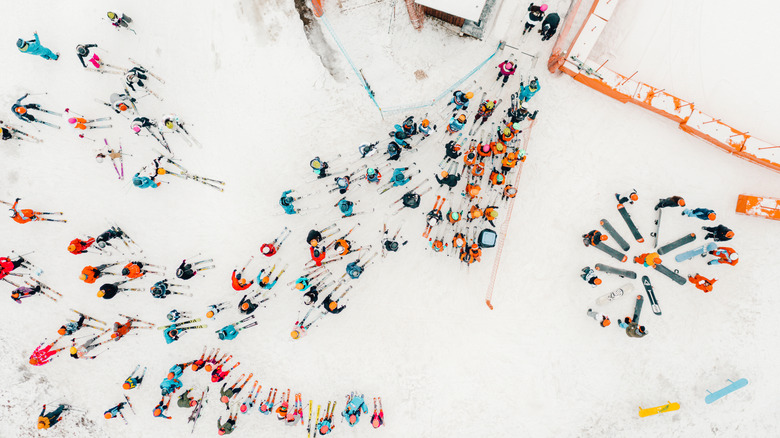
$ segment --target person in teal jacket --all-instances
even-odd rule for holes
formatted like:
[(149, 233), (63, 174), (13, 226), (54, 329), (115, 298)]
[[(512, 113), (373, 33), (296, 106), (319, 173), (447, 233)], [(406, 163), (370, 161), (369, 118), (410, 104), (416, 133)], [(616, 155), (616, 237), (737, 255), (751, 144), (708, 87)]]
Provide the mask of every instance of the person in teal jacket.
[(353, 393), (349, 396), (346, 408), (342, 413), (342, 415), (347, 421), (350, 427), (354, 427), (354, 425), (358, 423), (361, 413), (368, 413), (368, 408), (364, 401), (364, 396)]
[(534, 77), (531, 81), (527, 87), (521, 81), (521, 88), (518, 97), (521, 103), (529, 101), (540, 89), (540, 86), (537, 77)]
[(26, 41), (22, 39), (18, 39), (17, 44), (18, 50), (24, 53), (41, 56), (45, 59), (50, 60), (57, 60), (60, 55), (56, 54), (49, 49), (41, 45), (37, 32), (34, 32), (34, 40)]

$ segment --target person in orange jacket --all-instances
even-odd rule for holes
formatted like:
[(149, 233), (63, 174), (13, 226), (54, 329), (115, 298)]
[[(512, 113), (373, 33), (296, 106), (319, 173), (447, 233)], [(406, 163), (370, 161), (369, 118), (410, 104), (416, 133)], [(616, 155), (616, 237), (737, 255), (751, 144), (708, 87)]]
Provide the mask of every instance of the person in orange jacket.
[(16, 198), (16, 199), (10, 210), (10, 216), (16, 223), (23, 224), (33, 221), (56, 221), (65, 222), (65, 220), (57, 220), (44, 217), (44, 215), (51, 214), (60, 214), (62, 213), (38, 212), (34, 211), (31, 209), (24, 209), (18, 210), (17, 205), (21, 198)]
[(717, 280), (717, 278), (709, 279), (700, 275), (698, 273), (693, 276), (688, 277), (689, 281), (695, 285), (699, 289), (706, 293), (711, 292), (714, 284)]
[(466, 187), (465, 194), (471, 200), (472, 200), (478, 196), (481, 189), (481, 188), (478, 184), (474, 183), (475, 184), (468, 183)]
[(709, 265), (722, 264), (728, 264), (732, 266), (736, 265), (739, 260), (739, 256), (733, 248), (725, 247), (718, 247), (718, 248), (708, 253), (719, 258), (712, 260), (708, 262)]
[(463, 156), (464, 164), (467, 167), (471, 166), (475, 164), (477, 159), (477, 155), (476, 148), (472, 146), (468, 150)]
[(95, 238), (90, 238), (86, 241), (76, 238), (71, 241), (67, 249), (71, 254), (77, 255), (85, 253), (90, 246), (95, 243)]
[(514, 168), (517, 164), (518, 156), (516, 152), (510, 152), (502, 159), (501, 164), (502, 165), (501, 169), (502, 173), (506, 174)]
[(91, 266), (87, 266), (83, 269), (81, 274), (79, 278), (86, 283), (91, 284), (95, 283), (97, 279), (102, 277), (107, 272), (103, 272), (108, 268), (116, 265), (119, 263), (113, 263), (109, 264), (103, 264), (96, 267)]
[(500, 155), (505, 153), (507, 149), (505, 145), (500, 142), (494, 141), (490, 143), (490, 145), (493, 155)]
[(489, 180), (491, 184), (495, 186), (502, 185), (504, 184), (505, 180), (504, 175), (494, 168), (491, 173), (489, 177)]
[(254, 284), (254, 279), (247, 283), (246, 279), (242, 277), (243, 271), (239, 272), (234, 269), (231, 279), (232, 283), (232, 287), (237, 291), (242, 291), (250, 287)]
[(477, 155), (482, 159), (489, 157), (492, 155), (492, 149), (490, 143), (486, 143), (482, 144), (480, 143), (477, 147)]
[(491, 226), (495, 227), (495, 225), (493, 221), (497, 219), (498, 215), (497, 206), (489, 206), (484, 209), (484, 214), (483, 218), (491, 224)]
[(483, 216), (483, 212), (482, 211), (479, 207), (477, 203), (470, 208), (468, 218), (467, 216), (466, 222), (470, 222), (473, 220), (478, 219)]
[(634, 263), (642, 264), (646, 267), (653, 267), (657, 264), (663, 263), (659, 255), (656, 251), (652, 253), (645, 253), (638, 256), (634, 257)]
[(502, 194), (502, 200), (507, 200), (515, 197), (517, 193), (517, 189), (512, 185), (509, 184), (505, 185), (504, 190)]
[(473, 166), (472, 165), (471, 171), (472, 175), (476, 177), (481, 177), (484, 175), (485, 169), (485, 164), (482, 162), (480, 162)]
[(133, 261), (124, 266), (121, 272), (121, 274), (131, 279), (139, 278), (143, 276), (148, 273), (162, 274), (162, 272), (157, 271), (148, 269), (148, 267), (152, 267), (157, 268), (157, 266), (142, 262), (138, 261)]

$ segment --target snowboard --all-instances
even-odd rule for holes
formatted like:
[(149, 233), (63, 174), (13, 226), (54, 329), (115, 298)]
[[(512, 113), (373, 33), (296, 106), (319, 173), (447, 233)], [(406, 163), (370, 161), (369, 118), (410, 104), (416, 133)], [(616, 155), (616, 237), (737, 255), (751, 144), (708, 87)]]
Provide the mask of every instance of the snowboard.
[(677, 255), (674, 259), (678, 262), (689, 260), (697, 256), (702, 256), (709, 252), (714, 250), (717, 248), (717, 244), (713, 242), (704, 245)]
[(630, 214), (628, 213), (623, 204), (618, 204), (617, 208), (622, 218), (623, 218), (631, 232), (636, 241), (640, 243), (645, 242), (641, 234), (631, 218)]
[(683, 277), (678, 274), (677, 272), (673, 271), (661, 264), (657, 264), (653, 266), (657, 271), (661, 273), (681, 285), (686, 284), (687, 280)]
[(732, 392), (744, 387), (748, 384), (748, 380), (744, 378), (734, 381), (727, 379), (730, 383), (729, 385), (715, 392), (711, 392), (707, 390), (708, 394), (705, 398), (705, 403), (710, 404), (719, 399)]
[(665, 245), (658, 249), (658, 254), (661, 255), (665, 254), (695, 240), (697, 236), (693, 233), (691, 233), (678, 239)]
[(648, 276), (642, 276), (642, 282), (649, 300), (653, 313), (660, 316), (661, 314), (661, 310), (656, 297)]
[(631, 293), (634, 289), (632, 284), (627, 283), (613, 291), (598, 298), (595, 302), (599, 305), (603, 305), (616, 299), (621, 297), (627, 293)]
[(627, 260), (627, 256), (602, 242), (595, 245), (589, 245), (604, 252), (619, 261), (624, 262)]
[(679, 410), (680, 406), (679, 403), (668, 402), (666, 405), (659, 406), (651, 408), (643, 408), (639, 407), (639, 417), (646, 417), (651, 415), (655, 415), (661, 413), (674, 411)]
[(601, 264), (596, 264), (595, 269), (606, 273), (615, 274), (624, 277), (632, 279), (636, 279), (637, 275), (635, 272), (627, 270), (612, 267)]
[(639, 317), (640, 317), (643, 304), (643, 296), (641, 295), (637, 295), (636, 298), (636, 302), (633, 317), (631, 323), (635, 325), (638, 325)]
[(661, 223), (662, 213), (663, 209), (659, 208), (657, 211), (658, 215), (656, 220), (655, 221), (656, 228), (655, 232), (651, 232), (651, 237), (654, 237), (653, 249), (658, 247), (659, 236)]
[(619, 244), (623, 251), (627, 251), (630, 249), (630, 245), (628, 243), (615, 229), (607, 219), (601, 219), (600, 224), (615, 241)]

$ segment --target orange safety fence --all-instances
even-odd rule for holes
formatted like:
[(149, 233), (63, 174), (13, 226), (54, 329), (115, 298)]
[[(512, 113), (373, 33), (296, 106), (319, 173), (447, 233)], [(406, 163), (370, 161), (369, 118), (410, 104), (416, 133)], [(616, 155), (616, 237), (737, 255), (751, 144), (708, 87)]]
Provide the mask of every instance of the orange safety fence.
[(422, 29), (424, 21), (424, 14), (421, 7), (416, 4), (414, 0), (405, 0), (405, 1), (410, 19), (410, 21), (415, 29), (419, 31)]
[(755, 196), (740, 194), (737, 201), (736, 212), (742, 214), (766, 218), (780, 221), (780, 199), (767, 197)]
[[(603, 67), (605, 63), (599, 65), (589, 60), (574, 60), (565, 58), (569, 52), (553, 52), (548, 62), (548, 66), (552, 72), (557, 69), (571, 76), (577, 81), (595, 90), (624, 103), (630, 102), (676, 122), (683, 131), (708, 142), (731, 154), (769, 169), (780, 172), (780, 149), (767, 142), (751, 136), (746, 132), (734, 128), (718, 119), (695, 108), (694, 104), (650, 85), (633, 79), (634, 74), (626, 76)], [(600, 0), (595, 0), (588, 16), (593, 15)], [(584, 27), (588, 22), (587, 18), (576, 36), (581, 36)], [(568, 50), (578, 42), (576, 37)], [(602, 21), (607, 18), (599, 17)]]
[[(497, 276), (503, 248), (506, 238), (513, 208), (516, 198), (514, 197), (509, 199), (506, 216), (498, 234), (498, 243), (495, 255), (495, 258), (491, 275), (486, 294), (486, 305), (493, 311), (493, 306), (491, 302), (496, 278)], [(531, 131), (537, 121), (534, 119), (524, 131), (522, 146), (527, 153)], [(520, 162), (517, 166), (518, 170), (514, 182), (514, 187), (517, 188), (526, 162)]]
[(578, 10), (583, 0), (575, 0), (571, 6), (567, 14), (566, 19), (553, 47), (548, 63), (548, 69), (551, 73), (555, 73), (565, 61), (566, 53), (561, 50), (576, 18)]

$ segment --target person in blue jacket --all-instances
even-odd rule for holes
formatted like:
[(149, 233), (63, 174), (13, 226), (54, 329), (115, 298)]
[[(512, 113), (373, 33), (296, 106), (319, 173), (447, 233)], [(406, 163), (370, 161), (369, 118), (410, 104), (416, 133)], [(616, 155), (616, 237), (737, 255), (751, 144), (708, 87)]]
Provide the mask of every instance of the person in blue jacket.
[(447, 127), (447, 130), (450, 134), (458, 132), (463, 129), (466, 123), (466, 114), (460, 114), (459, 116), (451, 118)]
[(455, 104), (455, 110), (466, 110), (469, 105), (469, 100), (473, 97), (474, 93), (472, 92), (463, 93), (460, 89), (453, 92), (453, 97), (447, 105)]
[(391, 177), (390, 180), (393, 184), (393, 187), (402, 186), (408, 183), (411, 179), (410, 177), (406, 177), (403, 172), (408, 170), (408, 166), (407, 168), (395, 168)]
[(289, 215), (298, 213), (293, 204), (296, 199), (289, 195), (293, 190), (288, 190), (283, 192), (281, 197), (279, 201), (280, 206), (283, 208), (285, 213)]
[(37, 55), (42, 57), (48, 60), (57, 60), (60, 55), (56, 54), (49, 49), (41, 45), (37, 32), (34, 33), (34, 40), (26, 41), (22, 39), (18, 39), (17, 43), (17, 47), (19, 51), (25, 53), (33, 55)]
[(162, 395), (165, 396), (173, 393), (184, 385), (177, 379), (170, 379), (166, 378), (161, 382), (160, 386)]
[(348, 217), (353, 215), (354, 203), (343, 198), (338, 202), (338, 204), (337, 205), (339, 209), (345, 217)]
[(363, 394), (359, 396), (353, 393), (348, 398), (347, 405), (342, 413), (343, 416), (351, 427), (358, 423), (361, 413), (368, 413), (368, 408), (365, 403)]
[(523, 82), (521, 82), (521, 87), (520, 92), (518, 97), (521, 103), (529, 101), (540, 89), (540, 86), (537, 77), (534, 77), (531, 81), (528, 86), (525, 86)]
[(133, 178), (133, 185), (137, 187), (142, 189), (149, 188), (158, 188), (161, 184), (160, 182), (156, 182), (155, 179), (157, 177), (159, 168), (159, 160), (163, 157), (161, 156), (153, 161), (154, 167), (154, 171), (152, 172), (152, 176), (141, 176), (140, 171), (135, 174)]

